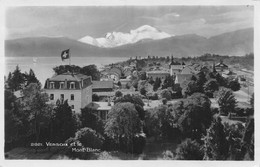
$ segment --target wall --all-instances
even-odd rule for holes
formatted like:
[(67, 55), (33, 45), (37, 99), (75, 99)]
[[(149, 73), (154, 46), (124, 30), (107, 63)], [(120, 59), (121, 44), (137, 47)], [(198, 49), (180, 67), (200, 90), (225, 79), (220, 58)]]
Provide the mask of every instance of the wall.
[[(60, 95), (63, 94), (64, 94), (64, 100), (68, 99), (68, 104), (71, 105), (69, 106), (74, 105), (74, 107), (73, 111), (78, 112), (76, 113), (80, 112), (81, 104), (81, 97), (82, 95), (81, 90), (66, 90), (62, 89), (64, 90), (54, 89), (45, 89), (45, 91), (49, 96), (50, 98), (50, 94), (54, 94), (54, 100), (50, 100), (50, 102), (56, 105), (56, 102), (59, 98), (60, 100)], [(74, 94), (74, 100), (71, 100), (71, 94)]]

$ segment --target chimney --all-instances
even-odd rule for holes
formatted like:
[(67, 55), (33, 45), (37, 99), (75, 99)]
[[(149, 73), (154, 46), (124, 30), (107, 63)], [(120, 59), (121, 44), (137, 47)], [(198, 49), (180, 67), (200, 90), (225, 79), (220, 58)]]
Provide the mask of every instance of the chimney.
[(83, 83), (83, 78), (81, 78), (81, 82), (80, 86), (81, 84), (81, 89), (83, 89), (83, 88), (84, 84), (83, 86), (84, 81)]
[(50, 87), (49, 82), (49, 78), (47, 78), (46, 83), (46, 85), (47, 83), (46, 88), (49, 89), (49, 85)]

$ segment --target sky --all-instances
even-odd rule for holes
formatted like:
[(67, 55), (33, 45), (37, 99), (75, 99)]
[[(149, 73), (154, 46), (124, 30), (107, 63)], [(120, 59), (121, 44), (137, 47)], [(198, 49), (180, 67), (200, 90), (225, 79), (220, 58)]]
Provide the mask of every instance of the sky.
[(31, 7), (8, 7), (5, 12), (5, 30), (5, 39), (14, 39), (18, 38), (43, 36), (52, 37), (65, 37), (77, 40), (85, 36), (100, 37), (104, 37), (107, 32), (128, 32), (143, 25), (149, 25), (172, 35), (195, 34), (200, 35), (205, 37), (209, 37), (223, 33), (251, 27), (254, 27), (254, 10), (252, 6), (96, 6), (74, 7), (70, 6), (54, 7), (47, 6)]

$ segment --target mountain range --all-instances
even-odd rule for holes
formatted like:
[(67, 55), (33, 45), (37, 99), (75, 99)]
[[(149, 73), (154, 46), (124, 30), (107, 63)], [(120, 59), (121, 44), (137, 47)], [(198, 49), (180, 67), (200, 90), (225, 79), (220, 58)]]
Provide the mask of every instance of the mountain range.
[(142, 40), (148, 39), (152, 40), (156, 40), (166, 38), (170, 38), (168, 37), (174, 36), (161, 31), (151, 26), (147, 25), (144, 25), (134, 30), (131, 30), (130, 33), (115, 32), (107, 33), (105, 37), (98, 38), (94, 38), (90, 36), (86, 36), (78, 40), (78, 41), (96, 46), (101, 47), (108, 48), (120, 46), (128, 44), (132, 44)]
[(14, 39), (10, 40), (5, 40), (5, 56), (10, 57), (51, 57), (60, 56), (61, 52), (66, 49), (71, 49), (71, 56), (80, 57), (93, 57), (97, 56), (104, 57), (131, 57), (140, 56), (144, 57), (149, 55), (152, 56), (169, 56), (172, 54), (176, 57), (188, 57), (199, 56), (205, 53), (228, 55), (241, 56), (254, 51), (253, 47), (254, 43), (254, 29), (250, 28), (229, 32), (207, 38), (194, 34), (180, 35), (178, 36), (170, 35), (150, 26), (143, 26), (133, 30), (128, 33), (115, 32), (109, 33), (104, 37), (98, 38), (93, 38), (89, 36), (86, 36), (78, 40), (71, 39), (64, 37), (38, 37)]

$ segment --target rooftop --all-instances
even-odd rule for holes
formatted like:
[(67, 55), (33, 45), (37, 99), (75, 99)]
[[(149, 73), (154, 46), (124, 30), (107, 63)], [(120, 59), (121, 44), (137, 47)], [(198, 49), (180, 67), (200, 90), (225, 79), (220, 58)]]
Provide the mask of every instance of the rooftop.
[(66, 80), (71, 81), (81, 81), (81, 79), (85, 79), (91, 77), (86, 75), (81, 74), (77, 73), (79, 74), (74, 74), (70, 72), (66, 72), (66, 73), (61, 74), (53, 76), (54, 77), (49, 78), (50, 81), (62, 81)]
[(93, 89), (108, 88), (113, 88), (114, 84), (113, 86), (113, 81), (92, 81), (92, 85), (93, 83), (92, 87)]
[(169, 74), (169, 72), (165, 71), (155, 70), (157, 71), (148, 71), (147, 74)]

